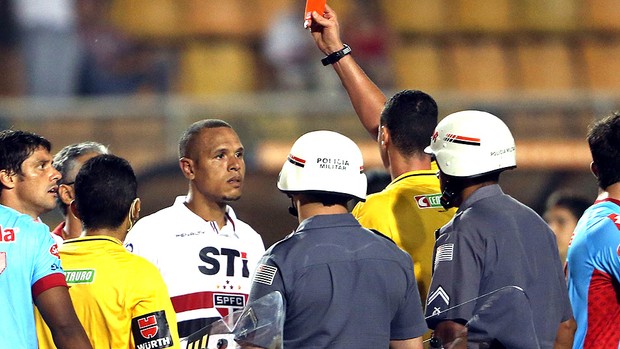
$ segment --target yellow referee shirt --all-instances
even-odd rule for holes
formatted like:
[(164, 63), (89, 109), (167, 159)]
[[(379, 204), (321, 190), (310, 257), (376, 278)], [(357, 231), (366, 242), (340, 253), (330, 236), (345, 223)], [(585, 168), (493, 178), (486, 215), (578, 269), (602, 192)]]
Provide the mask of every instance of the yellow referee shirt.
[[(88, 236), (65, 241), (59, 251), (71, 297), (77, 314), (94, 348), (180, 348), (176, 317), (166, 286), (157, 268), (145, 259), (127, 251), (119, 240), (108, 236)], [(50, 332), (38, 315), (37, 326), (40, 348), (55, 348)]]
[(432, 260), (435, 238), (435, 231), (440, 228), (450, 220), (456, 211), (456, 209), (447, 210), (442, 207), (439, 201), (441, 194), (439, 183), (436, 174), (438, 170), (437, 165), (433, 162), (430, 170), (413, 171), (405, 173), (395, 179), (381, 192), (369, 195), (364, 202), (359, 202), (355, 207), (352, 212), (362, 226), (377, 230), (394, 240), (396, 244), (411, 255), (414, 261), (415, 274), (422, 300), (424, 302), (429, 289), (432, 273)]

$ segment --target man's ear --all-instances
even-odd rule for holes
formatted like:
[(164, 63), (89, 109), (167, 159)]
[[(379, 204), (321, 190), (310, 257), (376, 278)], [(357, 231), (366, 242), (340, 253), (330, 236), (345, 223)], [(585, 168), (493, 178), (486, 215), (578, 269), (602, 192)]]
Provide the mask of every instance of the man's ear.
[(81, 219), (79, 215), (75, 201), (76, 200), (74, 200), (70, 202), (69, 207), (70, 211), (77, 219), (81, 221)]
[(179, 165), (183, 174), (186, 178), (190, 180), (194, 179), (194, 164), (193, 160), (185, 157), (183, 157), (179, 159)]
[(139, 220), (141, 207), (141, 202), (140, 198), (136, 198), (132, 204), (130, 210), (130, 219), (132, 219), (135, 221)]
[(599, 177), (599, 172), (597, 167), (594, 162), (591, 162), (590, 167), (590, 169), (594, 176), (598, 179)]
[(68, 185), (64, 185), (60, 184), (58, 188), (58, 195), (60, 199), (64, 204), (68, 206), (75, 198), (75, 196), (74, 191), (72, 187)]
[(16, 176), (15, 174), (9, 174), (8, 170), (3, 170), (1, 171), (0, 172), (0, 183), (5, 187), (9, 189), (11, 189), (15, 186)]
[(388, 129), (384, 126), (380, 126), (379, 131), (378, 139), (381, 146), (382, 147), (387, 147), (388, 145), (391, 141), (389, 129)]

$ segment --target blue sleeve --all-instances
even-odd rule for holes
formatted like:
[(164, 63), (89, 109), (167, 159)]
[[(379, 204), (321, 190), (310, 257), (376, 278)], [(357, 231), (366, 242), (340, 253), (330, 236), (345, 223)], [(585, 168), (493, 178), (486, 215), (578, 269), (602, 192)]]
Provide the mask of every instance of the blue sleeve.
[[(421, 336), (428, 330), (424, 317), (417, 284), (415, 277), (412, 276), (407, 289), (406, 298), (391, 323), (390, 340), (402, 340), (414, 338)], [(410, 269), (413, 270), (413, 264)]]
[(44, 223), (32, 222), (27, 226), (23, 226), (23, 229), (27, 229), (32, 238), (33, 243), (33, 247), (37, 253), (34, 253), (34, 267), (32, 271), (32, 276), (31, 281), (33, 285), (41, 279), (51, 274), (58, 273), (64, 274), (59, 257), (57, 244), (52, 237), (48, 227)]
[(592, 251), (596, 251), (593, 260), (595, 268), (612, 276), (616, 281), (620, 281), (620, 216), (611, 215), (596, 224), (600, 226), (596, 228), (597, 234), (592, 235), (589, 239), (588, 244), (592, 247)]
[(426, 303), (426, 315), (429, 328), (434, 329), (440, 321), (451, 320), (464, 324), (470, 319), (473, 314), (475, 302), (465, 303), (477, 297), (483, 270), (484, 246), (478, 233), (474, 229), (469, 230), (461, 226), (458, 229), (446, 232), (440, 236), (435, 243), (434, 262), (434, 271)]

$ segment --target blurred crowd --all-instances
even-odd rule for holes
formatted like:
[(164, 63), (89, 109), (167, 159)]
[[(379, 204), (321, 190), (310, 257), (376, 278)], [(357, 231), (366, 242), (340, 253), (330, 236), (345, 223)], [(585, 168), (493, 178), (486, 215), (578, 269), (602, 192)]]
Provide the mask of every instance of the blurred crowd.
[[(115, 0), (6, 0), (0, 5), (0, 70), (5, 75), (0, 85), (0, 95), (57, 96), (78, 96), (147, 93), (163, 94), (174, 91), (179, 77), (179, 53), (176, 45), (159, 45), (154, 38), (136, 38), (129, 34), (114, 20), (111, 9)], [(275, 20), (259, 40), (257, 56), (266, 69), (262, 73), (265, 83), (260, 88), (275, 90), (305, 90), (338, 88), (338, 81), (323, 68), (314, 64), (321, 56), (314, 50), (312, 41), (301, 24), (304, 2), (298, 1), (282, 8), (274, 16)], [(394, 87), (388, 49), (392, 36), (377, 7), (377, 1), (353, 1), (350, 15), (356, 19), (342, 29), (356, 49), (355, 53), (361, 65), (382, 88)]]

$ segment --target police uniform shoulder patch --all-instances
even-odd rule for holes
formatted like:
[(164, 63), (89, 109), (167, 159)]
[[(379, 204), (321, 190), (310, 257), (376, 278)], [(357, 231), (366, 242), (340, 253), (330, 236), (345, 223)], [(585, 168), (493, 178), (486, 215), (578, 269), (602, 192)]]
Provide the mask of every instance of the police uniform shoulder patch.
[(165, 311), (161, 310), (133, 318), (131, 327), (136, 349), (144, 349), (167, 348), (172, 346), (173, 342), (170, 329), (165, 315)]
[(276, 272), (279, 271), (277, 267), (261, 263), (257, 266), (254, 277), (254, 282), (264, 284), (270, 286), (272, 285)]

